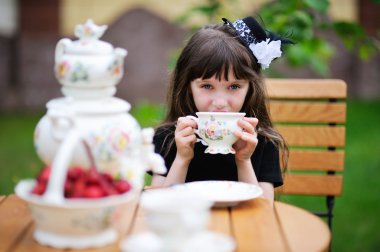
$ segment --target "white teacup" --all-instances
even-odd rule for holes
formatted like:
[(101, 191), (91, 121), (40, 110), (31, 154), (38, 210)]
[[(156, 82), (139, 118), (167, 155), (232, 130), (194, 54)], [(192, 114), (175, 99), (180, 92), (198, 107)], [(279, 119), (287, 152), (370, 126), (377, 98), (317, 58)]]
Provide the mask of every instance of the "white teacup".
[(210, 215), (210, 209), (213, 203), (197, 193), (186, 193), (170, 189), (156, 189), (146, 191), (142, 194), (141, 205), (147, 212), (147, 222), (151, 230), (162, 239), (166, 251), (174, 251), (183, 245), (183, 242), (193, 235), (206, 230)]
[(197, 122), (198, 128), (195, 132), (203, 140), (199, 140), (205, 145), (208, 145), (208, 147), (205, 151), (205, 153), (216, 154), (220, 153), (221, 154), (235, 154), (235, 151), (232, 146), (237, 140), (237, 139), (233, 132), (236, 131), (243, 131), (237, 124), (238, 119), (245, 117), (245, 113), (227, 112), (198, 112), (195, 114), (199, 117), (190, 116), (186, 116)]

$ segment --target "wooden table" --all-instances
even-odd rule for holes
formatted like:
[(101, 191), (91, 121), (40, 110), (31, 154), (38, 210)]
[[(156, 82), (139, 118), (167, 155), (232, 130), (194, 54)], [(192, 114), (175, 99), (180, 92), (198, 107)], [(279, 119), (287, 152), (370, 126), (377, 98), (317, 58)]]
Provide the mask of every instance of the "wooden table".
[[(273, 209), (265, 199), (256, 199), (245, 202), (233, 208), (224, 208), (212, 209), (212, 216), (209, 226), (210, 230), (226, 234), (232, 236), (238, 245), (236, 251), (242, 252), (261, 251), (306, 251), (310, 252), (315, 251), (327, 251), (331, 237), (330, 232), (327, 226), (321, 219), (306, 211), (301, 209), (284, 203), (276, 202)], [(0, 196), (0, 251), (31, 251), (36, 252), (67, 251), (39, 245), (33, 238), (34, 224), (26, 204), (14, 194), (9, 196)], [(123, 228), (120, 227), (121, 237), (123, 238), (128, 235), (137, 233), (147, 229), (145, 214), (144, 210), (138, 207), (138, 199), (136, 199), (131, 208), (125, 215)], [(119, 242), (97, 249), (85, 249), (79, 251), (119, 251)]]

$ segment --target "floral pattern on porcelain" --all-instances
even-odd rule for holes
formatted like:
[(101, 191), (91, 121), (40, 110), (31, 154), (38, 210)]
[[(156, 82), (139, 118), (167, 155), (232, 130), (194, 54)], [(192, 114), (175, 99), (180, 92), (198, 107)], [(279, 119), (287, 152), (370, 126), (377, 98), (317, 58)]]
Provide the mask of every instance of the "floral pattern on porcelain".
[(120, 77), (120, 76), (122, 72), (122, 62), (121, 64), (118, 60), (114, 60), (110, 65), (108, 68), (108, 70), (112, 76), (116, 77)]
[(221, 147), (209, 146), (205, 151), (205, 153), (214, 154), (234, 154), (237, 152), (231, 147)]
[(216, 120), (213, 116), (210, 116), (210, 119), (205, 121), (200, 130), (199, 133), (207, 139), (214, 141), (223, 141), (224, 137), (232, 134), (231, 130), (226, 129), (225, 127), (227, 123), (224, 121), (220, 121)]

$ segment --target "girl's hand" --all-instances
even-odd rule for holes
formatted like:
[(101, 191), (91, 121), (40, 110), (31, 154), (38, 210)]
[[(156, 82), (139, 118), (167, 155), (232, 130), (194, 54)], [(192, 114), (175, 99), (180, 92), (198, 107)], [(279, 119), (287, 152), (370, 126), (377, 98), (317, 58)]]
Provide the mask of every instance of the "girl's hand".
[(238, 161), (246, 161), (250, 159), (258, 143), (256, 128), (256, 127), (258, 123), (258, 119), (256, 118), (251, 118), (245, 117), (243, 118), (238, 120), (238, 124), (243, 130), (243, 132), (237, 131), (234, 132), (235, 136), (239, 138), (238, 139), (237, 141), (233, 146), (236, 152), (235, 156), (235, 160)]
[(177, 123), (175, 133), (175, 139), (177, 150), (177, 157), (178, 157), (185, 161), (188, 161), (192, 159), (194, 155), (194, 145), (196, 142), (196, 137), (194, 131), (195, 128), (197, 128), (197, 123), (193, 120), (189, 118), (183, 117), (179, 117), (177, 121)]

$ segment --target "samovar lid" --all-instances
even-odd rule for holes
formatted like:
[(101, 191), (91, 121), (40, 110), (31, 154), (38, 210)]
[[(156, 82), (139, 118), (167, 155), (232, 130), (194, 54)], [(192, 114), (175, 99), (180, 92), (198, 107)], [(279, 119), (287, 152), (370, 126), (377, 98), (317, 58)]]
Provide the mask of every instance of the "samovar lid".
[(76, 25), (75, 30), (75, 35), (79, 40), (74, 41), (69, 45), (65, 49), (65, 53), (72, 54), (85, 55), (89, 55), (110, 54), (113, 50), (113, 46), (109, 43), (104, 41), (98, 40), (104, 33), (108, 26), (104, 25), (99, 26), (94, 23), (92, 19), (88, 19), (86, 23)]
[(66, 110), (72, 112), (76, 114), (103, 114), (124, 113), (130, 111), (131, 105), (126, 101), (116, 97), (110, 97), (102, 99), (90, 100), (85, 100), (75, 99), (71, 97), (60, 97), (62, 98), (57, 98), (49, 101), (45, 106), (49, 109), (53, 109)]

